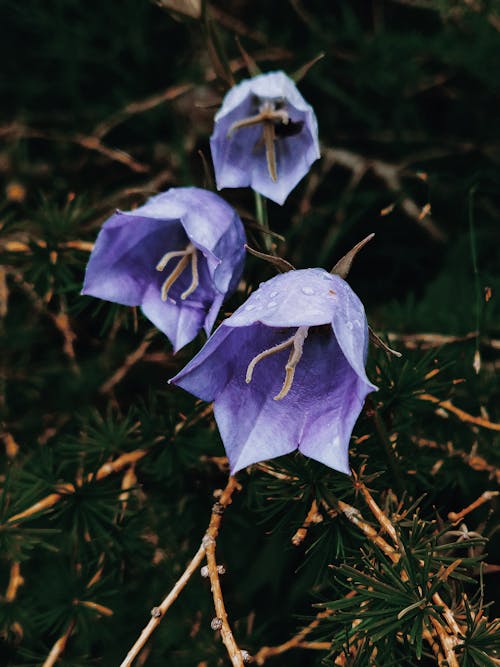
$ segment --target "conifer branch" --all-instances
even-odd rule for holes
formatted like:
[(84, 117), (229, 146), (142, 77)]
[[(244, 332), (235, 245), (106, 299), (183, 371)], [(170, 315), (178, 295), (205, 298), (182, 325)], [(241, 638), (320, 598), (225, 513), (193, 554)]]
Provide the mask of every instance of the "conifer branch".
[(235, 478), (231, 476), (225, 488), (220, 495), (211, 515), (209, 526), (200, 546), (185, 570), (174, 586), (158, 607), (154, 607), (151, 611), (151, 618), (119, 667), (130, 667), (144, 647), (169, 608), (175, 601), (193, 574), (198, 568), (205, 557), (207, 544), (211, 541), (215, 544), (224, 510), (232, 501), (232, 496), (235, 490), (242, 488)]
[[(446, 629), (437, 619), (430, 615), (431, 620), (438, 636), (449, 667), (459, 667), (454, 651), (454, 646), (459, 642), (459, 637), (463, 635), (463, 630), (457, 622), (451, 609), (442, 599), (439, 593), (435, 592), (432, 596), (432, 600), (436, 606), (441, 607), (441, 613), (451, 633), (450, 635)], [(398, 563), (403, 555), (399, 548), (393, 547), (377, 534), (373, 527), (368, 524), (357, 509), (341, 501), (337, 501), (337, 505), (340, 511), (366, 535), (368, 539), (386, 554), (394, 564)], [(382, 512), (365, 487), (363, 495), (366, 499), (370, 498), (369, 506), (382, 527), (387, 530), (387, 522), (391, 523), (388, 518), (382, 519)], [(410, 577), (404, 567), (401, 571), (401, 580), (408, 581)], [(357, 481), (357, 487), (361, 488), (363, 482)], [(391, 530), (388, 534), (397, 534)]]
[[(64, 496), (75, 492), (74, 484), (66, 483), (57, 486), (58, 492), (49, 494), (41, 500), (35, 503), (25, 510), (9, 518), (8, 523), (13, 524), (37, 514), (52, 507)], [(87, 481), (104, 479), (112, 474), (120, 471), (141, 459), (148, 453), (148, 450), (139, 449), (122, 455), (113, 461), (103, 464), (96, 473), (88, 476)]]

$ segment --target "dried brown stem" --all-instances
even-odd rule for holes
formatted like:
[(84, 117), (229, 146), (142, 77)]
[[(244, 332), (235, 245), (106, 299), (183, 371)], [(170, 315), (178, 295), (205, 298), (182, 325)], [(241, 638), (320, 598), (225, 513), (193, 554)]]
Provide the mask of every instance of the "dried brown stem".
[(445, 240), (445, 235), (429, 215), (422, 215), (423, 211), (412, 198), (406, 195), (400, 195), (403, 191), (401, 176), (407, 168), (405, 164), (393, 164), (377, 159), (372, 159), (345, 149), (325, 147), (322, 151), (323, 157), (328, 159), (329, 165), (337, 164), (348, 169), (357, 175), (355, 186), (365, 173), (370, 170), (385, 183), (386, 187), (394, 194), (401, 197), (397, 203), (407, 215), (434, 239), (441, 242)]
[(437, 333), (425, 333), (403, 334), (391, 332), (386, 334), (390, 342), (397, 341), (401, 342), (409, 349), (427, 349), (437, 347), (448, 344), (463, 342), (477, 338), (477, 332), (469, 332), (468, 334), (461, 336), (446, 335)]
[(427, 447), (441, 450), (447, 454), (447, 457), (452, 456), (458, 456), (468, 465), (474, 470), (488, 472), (491, 479), (495, 478), (500, 485), (500, 468), (489, 463), (484, 457), (477, 455), (476, 450), (476, 446), (473, 447), (470, 453), (459, 449), (454, 449), (452, 443), (441, 444), (429, 439), (412, 437), (412, 441), (421, 447)]
[(58, 639), (53, 646), (49, 654), (44, 662), (42, 667), (53, 667), (62, 655), (65, 649), (70, 636), (73, 631), (75, 625), (75, 621), (71, 621), (69, 624), (67, 629), (63, 635)]
[(311, 506), (302, 525), (297, 530), (293, 536), (291, 541), (294, 546), (299, 546), (303, 541), (307, 535), (308, 530), (311, 524), (321, 522), (321, 515), (318, 511), (318, 507), (317, 503), (315, 499), (312, 500)]
[(429, 618), (438, 637), (442, 647), (444, 655), (444, 659), (442, 659), (438, 662), (439, 667), (460, 667), (454, 651), (454, 647), (458, 641), (455, 637), (452, 637), (440, 623), (437, 619), (430, 615)]
[(151, 611), (151, 619), (145, 627), (125, 658), (120, 667), (128, 667), (133, 664), (134, 660), (139, 654), (156, 628), (160, 623), (165, 613), (177, 598), (193, 574), (199, 567), (205, 556), (205, 547), (201, 545), (184, 572), (169, 593), (158, 607), (154, 607)]
[(63, 143), (70, 143), (75, 144), (90, 151), (96, 152), (106, 157), (111, 160), (122, 164), (128, 167), (133, 171), (142, 173), (149, 170), (149, 166), (137, 161), (131, 156), (122, 150), (110, 148), (102, 143), (99, 137), (91, 135), (89, 136), (78, 133), (72, 134), (64, 134), (48, 130), (43, 130), (26, 126), (18, 122), (14, 122), (9, 125), (0, 128), (0, 137), (16, 140), (21, 139), (39, 139)]
[(9, 603), (14, 601), (17, 595), (18, 589), (24, 584), (24, 579), (21, 574), (20, 569), (20, 563), (16, 561), (12, 563), (10, 571), (9, 583), (5, 595), (5, 601)]
[(448, 400), (442, 400), (428, 393), (417, 396), (421, 400), (428, 401), (438, 405), (438, 406), (446, 411), (451, 413), (458, 417), (461, 421), (474, 424), (490, 430), (500, 431), (500, 423), (492, 422), (489, 420), (482, 417), (476, 417), (455, 406)]
[[(71, 484), (67, 483), (58, 486), (58, 493), (51, 493), (25, 510), (9, 518), (8, 523), (12, 524), (28, 518), (55, 505), (63, 496), (75, 492), (75, 487)], [(141, 459), (148, 453), (148, 450), (139, 449), (122, 455), (113, 461), (105, 463), (95, 474), (88, 477), (88, 482), (92, 479), (100, 480), (105, 478), (112, 474), (120, 471)]]
[(22, 275), (9, 266), (6, 271), (13, 279), (16, 284), (29, 298), (36, 312), (49, 317), (63, 338), (63, 350), (72, 366), (73, 370), (78, 370), (76, 363), (73, 342), (76, 336), (71, 328), (69, 319), (64, 309), (64, 303), (61, 299), (59, 313), (54, 313), (49, 310), (46, 303), (42, 300), (31, 285), (23, 279)]
[(214, 537), (205, 536), (205, 545), (209, 577), (210, 577), (211, 588), (217, 620), (221, 623), (220, 631), (222, 639), (233, 667), (243, 667), (244, 663), (242, 653), (236, 642), (230, 626), (223, 598), (217, 566), (215, 554), (216, 543)]
[[(302, 629), (293, 637), (284, 643), (273, 647), (267, 646), (262, 647), (254, 656), (254, 662), (258, 665), (263, 665), (268, 658), (282, 654), (291, 649), (298, 648), (312, 648), (309, 646), (304, 646), (304, 640), (320, 623), (322, 619), (328, 617), (332, 613), (328, 608), (326, 610), (319, 612), (314, 620)], [(323, 650), (327, 650), (330, 648), (330, 644), (328, 643), (327, 647), (323, 647)], [(349, 597), (353, 597), (350, 593)]]
[(169, 608), (177, 598), (193, 574), (198, 569), (206, 554), (206, 544), (212, 540), (215, 544), (224, 510), (232, 501), (232, 494), (241, 487), (234, 477), (230, 477), (226, 486), (213, 509), (208, 529), (195, 555), (179, 579), (160, 605), (151, 611), (152, 618), (145, 627), (119, 667), (130, 667), (135, 659), (142, 650)]
[(125, 376), (128, 372), (145, 354), (152, 343), (152, 339), (155, 334), (155, 330), (151, 330), (146, 335), (138, 347), (126, 357), (123, 363), (113, 374), (99, 389), (100, 393), (105, 394), (109, 393)]
[(454, 523), (460, 522), (465, 516), (493, 498), (499, 495), (499, 491), (485, 491), (473, 502), (458, 513), (452, 512), (448, 513), (448, 519)]
[(360, 490), (368, 506), (382, 528), (391, 538), (394, 544), (397, 545), (397, 535), (394, 526), (377, 504), (368, 489), (360, 479), (356, 475), (355, 480), (355, 488)]

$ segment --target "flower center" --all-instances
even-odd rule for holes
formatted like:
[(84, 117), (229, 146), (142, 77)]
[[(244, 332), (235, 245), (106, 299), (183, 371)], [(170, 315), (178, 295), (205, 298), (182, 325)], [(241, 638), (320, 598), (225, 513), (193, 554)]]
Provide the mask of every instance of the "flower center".
[(198, 263), (197, 250), (193, 244), (189, 243), (184, 250), (167, 252), (160, 260), (156, 266), (157, 271), (163, 271), (171, 260), (175, 258), (180, 258), (175, 267), (167, 277), (163, 283), (161, 289), (161, 300), (166, 302), (169, 290), (172, 286), (185, 270), (189, 264), (191, 265), (192, 279), (190, 285), (181, 295), (181, 299), (184, 300), (195, 291), (199, 284)]
[(258, 144), (262, 142), (265, 147), (267, 165), (270, 176), (273, 181), (277, 183), (278, 177), (276, 163), (276, 154), (275, 150), (276, 130), (277, 126), (284, 125), (288, 125), (290, 119), (287, 111), (283, 107), (283, 102), (280, 100), (264, 100), (259, 107), (259, 111), (256, 115), (245, 118), (232, 124), (227, 132), (229, 138), (235, 131), (245, 127), (262, 124), (262, 136)]
[(291, 348), (288, 360), (285, 366), (285, 378), (281, 390), (274, 398), (274, 400), (281, 400), (288, 394), (292, 386), (296, 368), (302, 356), (304, 343), (308, 335), (309, 326), (302, 326), (297, 329), (294, 335), (283, 342), (265, 350), (254, 357), (250, 362), (247, 368), (245, 381), (248, 385), (251, 382), (255, 365), (265, 358), (290, 347)]

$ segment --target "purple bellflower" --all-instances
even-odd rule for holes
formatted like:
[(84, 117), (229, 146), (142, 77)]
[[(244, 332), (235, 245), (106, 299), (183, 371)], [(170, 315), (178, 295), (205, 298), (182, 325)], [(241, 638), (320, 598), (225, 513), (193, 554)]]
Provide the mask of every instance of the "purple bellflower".
[(202, 327), (209, 336), (224, 297), (235, 289), (243, 269), (245, 236), (242, 223), (234, 209), (215, 193), (194, 187), (174, 188), (151, 198), (143, 206), (128, 212), (118, 211), (103, 224), (88, 263), (82, 293), (125, 305), (134, 306), (140, 305), (145, 316), (167, 336), (176, 352), (193, 339)]
[(344, 280), (320, 268), (286, 272), (265, 282), (216, 330), (199, 353), (170, 381), (206, 401), (214, 401), (214, 413), (233, 473), (251, 464), (299, 450), (304, 454), (336, 470), (349, 474), (348, 447), (351, 433), (368, 393), (376, 389), (366, 376), (365, 369), (368, 341), (368, 326), (362, 303)]
[(244, 80), (230, 90), (225, 97), (221, 107), (215, 117), (215, 126), (210, 141), (217, 185), (217, 189), (251, 186), (255, 191), (282, 205), (289, 193), (308, 171), (312, 163), (320, 157), (317, 122), (313, 109), (303, 98), (292, 80), (284, 73), (280, 71), (259, 75), (251, 79)]

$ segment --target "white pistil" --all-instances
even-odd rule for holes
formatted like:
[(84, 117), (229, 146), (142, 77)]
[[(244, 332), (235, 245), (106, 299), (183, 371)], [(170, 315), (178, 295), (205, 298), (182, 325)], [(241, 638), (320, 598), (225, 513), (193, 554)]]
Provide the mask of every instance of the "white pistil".
[(302, 326), (297, 329), (295, 334), (283, 342), (265, 350), (254, 357), (250, 362), (247, 368), (245, 380), (247, 384), (251, 382), (255, 366), (263, 359), (292, 346), (288, 360), (285, 369), (285, 379), (280, 391), (274, 398), (274, 400), (281, 400), (288, 394), (292, 386), (296, 368), (302, 356), (304, 343), (308, 335), (309, 326)]
[(259, 109), (259, 113), (253, 116), (245, 118), (232, 124), (228, 131), (228, 138), (237, 130), (259, 124), (262, 124), (262, 141), (265, 147), (267, 165), (270, 176), (273, 181), (277, 182), (278, 178), (276, 164), (275, 140), (276, 138), (275, 127), (276, 123), (288, 125), (290, 119), (286, 110), (282, 109), (276, 109), (275, 104), (271, 101), (265, 101)]
[(161, 290), (161, 297), (162, 301), (167, 301), (168, 293), (172, 286), (185, 270), (189, 263), (191, 263), (192, 275), (192, 279), (188, 289), (181, 294), (181, 299), (184, 300), (195, 291), (199, 284), (198, 262), (197, 251), (193, 244), (189, 243), (185, 249), (181, 251), (171, 251), (165, 254), (160, 260), (156, 266), (156, 270), (163, 271), (170, 260), (177, 257), (181, 258), (173, 270), (168, 276), (162, 285)]

